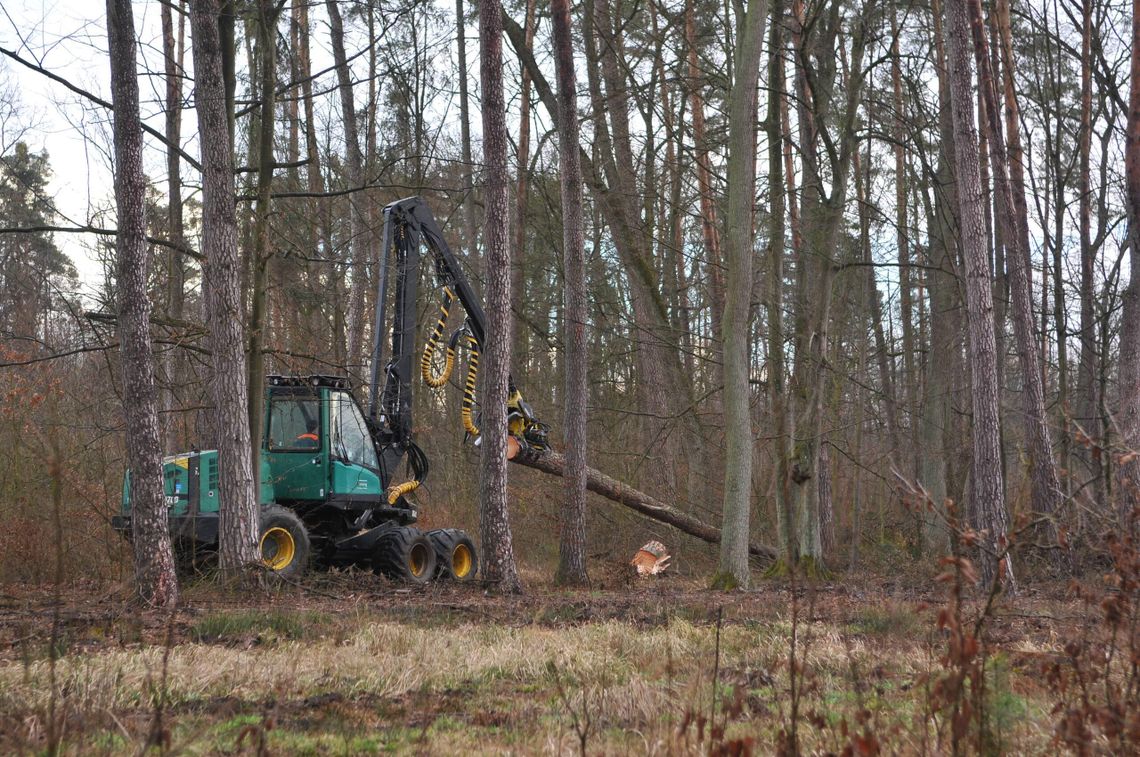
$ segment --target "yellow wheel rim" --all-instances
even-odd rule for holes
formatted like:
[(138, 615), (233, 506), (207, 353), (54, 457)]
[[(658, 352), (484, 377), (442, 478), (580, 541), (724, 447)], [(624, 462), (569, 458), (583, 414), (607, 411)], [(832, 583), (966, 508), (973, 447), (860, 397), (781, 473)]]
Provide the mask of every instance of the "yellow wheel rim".
[(458, 578), (467, 578), (471, 571), (473, 566), (473, 556), (468, 546), (464, 544), (458, 544), (453, 551), (451, 558), (453, 575)]
[(279, 571), (291, 564), (295, 556), (296, 548), (293, 536), (287, 529), (280, 527), (274, 527), (267, 530), (263, 535), (260, 542), (260, 546), (263, 563), (272, 570)]
[(429, 551), (428, 547), (422, 544), (416, 544), (412, 549), (409, 556), (409, 568), (413, 576), (418, 577), (422, 576), (426, 571), (428, 563)]

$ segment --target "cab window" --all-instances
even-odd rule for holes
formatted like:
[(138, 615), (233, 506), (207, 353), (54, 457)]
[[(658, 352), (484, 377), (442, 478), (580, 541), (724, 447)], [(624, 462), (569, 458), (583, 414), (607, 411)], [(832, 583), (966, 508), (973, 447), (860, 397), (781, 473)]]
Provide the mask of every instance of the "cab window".
[(379, 467), (373, 445), (362, 415), (352, 396), (345, 392), (330, 392), (330, 420), (331, 446), (333, 456), (348, 463), (361, 465), (375, 469)]
[(317, 398), (274, 398), (271, 403), (268, 446), (271, 451), (315, 451), (320, 449), (320, 406)]

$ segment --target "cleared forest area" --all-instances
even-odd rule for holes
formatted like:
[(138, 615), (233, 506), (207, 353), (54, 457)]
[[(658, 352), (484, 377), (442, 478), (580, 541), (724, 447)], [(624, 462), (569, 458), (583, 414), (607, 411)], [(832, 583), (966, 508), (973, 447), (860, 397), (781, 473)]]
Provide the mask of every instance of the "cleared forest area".
[[(1120, 726), (1135, 729), (1135, 712), (1113, 712), (1102, 693), (1129, 677), (1126, 649), (1116, 650), (1116, 664), (1099, 659), (1111, 634), (1096, 609), (1077, 599), (1052, 600), (1053, 586), (991, 610), (979, 625), (977, 658), (955, 660), (953, 635), (940, 628), (949, 594), (862, 575), (875, 589), (836, 584), (771, 586), (737, 597), (711, 594), (695, 581), (674, 577), (582, 593), (556, 591), (525, 570), (531, 590), (525, 598), (502, 598), (441, 586), (410, 592), (368, 575), (331, 576), (304, 589), (221, 597), (213, 585), (190, 586), (179, 611), (136, 613), (121, 597), (75, 586), (57, 607), (39, 597), (5, 593), (0, 600), (0, 749), (17, 753), (61, 744), (66, 753), (115, 754), (151, 747), (174, 754), (565, 753), (701, 754), (735, 750), (770, 753), (786, 749), (851, 754), (980, 752), (1051, 753), (1058, 747), (1120, 748), (1128, 741), (1093, 736), (1079, 725), (1123, 716)], [(1085, 685), (1055, 672), (1066, 663), (1069, 645), (1083, 645)], [(984, 613), (981, 601), (963, 604), (961, 620), (969, 625)]]

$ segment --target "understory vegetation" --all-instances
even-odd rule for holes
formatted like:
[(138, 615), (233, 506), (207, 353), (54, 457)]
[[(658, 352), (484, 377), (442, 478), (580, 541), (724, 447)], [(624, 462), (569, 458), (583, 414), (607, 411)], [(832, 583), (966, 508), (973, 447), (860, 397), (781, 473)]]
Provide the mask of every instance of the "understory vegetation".
[(184, 605), (172, 613), (132, 609), (129, 586), (93, 582), (69, 585), (55, 601), (38, 592), (5, 590), (0, 602), (0, 751), (19, 753), (114, 754), (152, 750), (161, 754), (577, 753), (720, 754), (773, 753), (1126, 753), (1140, 745), (1137, 614), (1137, 553), (1130, 539), (1110, 539), (1111, 569), (1082, 581), (1038, 586), (1012, 598), (974, 590), (974, 567), (964, 558), (943, 560), (940, 572), (904, 579), (867, 573), (836, 582), (770, 581), (758, 592), (712, 594), (689, 578), (670, 574), (625, 586), (566, 592), (550, 586), (536, 572), (524, 576), (532, 588), (526, 597), (487, 596), (479, 587), (438, 584), (413, 590), (353, 570), (259, 591), (227, 590), (208, 575), (187, 586)]

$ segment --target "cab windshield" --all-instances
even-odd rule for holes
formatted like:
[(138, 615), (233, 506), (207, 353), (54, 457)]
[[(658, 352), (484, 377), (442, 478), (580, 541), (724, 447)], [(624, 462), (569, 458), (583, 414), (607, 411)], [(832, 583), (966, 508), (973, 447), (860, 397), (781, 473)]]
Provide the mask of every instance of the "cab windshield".
[(379, 469), (376, 454), (362, 414), (353, 398), (347, 392), (334, 391), (329, 393), (330, 401), (330, 418), (331, 448), (333, 457), (348, 463), (361, 465), (373, 469)]

